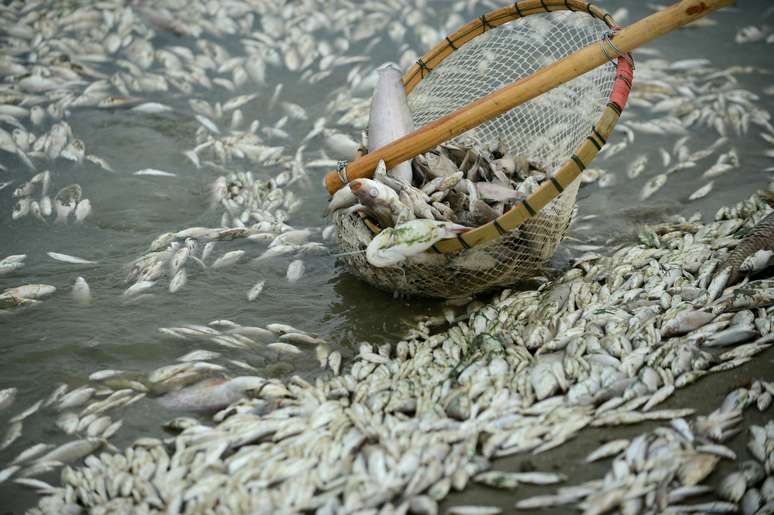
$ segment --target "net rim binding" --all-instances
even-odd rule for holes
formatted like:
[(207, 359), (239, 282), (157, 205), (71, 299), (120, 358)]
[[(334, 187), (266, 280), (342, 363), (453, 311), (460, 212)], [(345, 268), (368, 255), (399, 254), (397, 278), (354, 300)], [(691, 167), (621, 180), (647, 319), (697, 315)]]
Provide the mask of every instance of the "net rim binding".
[[(600, 49), (616, 67), (616, 75), (606, 107), (595, 124), (591, 126), (590, 134), (565, 163), (542, 182), (538, 189), (521, 202), (494, 220), (455, 237), (441, 240), (435, 244), (430, 252), (449, 254), (466, 250), (491, 241), (513, 231), (526, 221), (539, 213), (543, 207), (560, 195), (582, 172), (604, 146), (626, 104), (632, 85), (634, 69), (634, 61), (630, 53), (623, 54), (610, 40), (610, 35), (616, 33), (620, 28), (609, 13), (594, 5), (580, 0), (523, 0), (510, 6), (490, 11), (466, 24), (425, 53), (403, 76), (402, 81), (407, 94), (438, 65), (460, 48), (477, 37), (506, 23), (542, 13), (563, 11), (583, 12), (605, 23), (611, 30), (600, 39)], [(375, 223), (365, 223), (369, 230), (375, 235), (382, 231)], [(605, 47), (606, 42), (614, 53), (616, 63)], [(338, 174), (346, 176), (346, 166)]]

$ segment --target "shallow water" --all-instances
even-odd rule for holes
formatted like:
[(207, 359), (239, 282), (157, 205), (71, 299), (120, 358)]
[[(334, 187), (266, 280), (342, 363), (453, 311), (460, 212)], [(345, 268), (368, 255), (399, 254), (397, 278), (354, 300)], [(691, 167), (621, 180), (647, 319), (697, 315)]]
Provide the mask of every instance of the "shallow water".
[[(209, 207), (208, 186), (221, 173), (206, 167), (197, 170), (181, 153), (193, 146), (197, 127), (184, 96), (151, 94), (147, 100), (165, 102), (176, 111), (152, 116), (127, 110), (73, 109), (68, 120), (75, 135), (85, 141), (87, 150), (107, 160), (116, 172), (111, 173), (91, 164), (77, 165), (60, 159), (50, 165), (53, 191), (77, 181), (95, 210), (83, 225), (46, 225), (30, 217), (12, 221), (12, 187), (0, 193), (0, 256), (27, 253), (27, 266), (0, 278), (0, 289), (37, 282), (55, 285), (58, 292), (37, 306), (0, 314), (0, 388), (17, 387), (20, 391), (14, 406), (0, 415), (0, 427), (5, 428), (5, 421), (64, 382), (73, 387), (85, 383), (90, 372), (108, 368), (149, 372), (196, 348), (224, 351), (213, 344), (172, 340), (159, 333), (158, 328), (227, 319), (249, 326), (281, 322), (318, 334), (346, 356), (363, 339), (377, 344), (397, 339), (406, 329), (404, 322), (418, 315), (440, 313), (442, 301), (396, 298), (358, 282), (330, 255), (304, 257), (307, 272), (299, 283), (289, 284), (284, 275), (289, 259), (282, 258), (251, 265), (246, 262), (224, 270), (189, 269), (188, 285), (173, 295), (162, 286), (153, 297), (129, 305), (122, 299), (127, 264), (144, 253), (152, 240), (162, 232), (219, 224), (221, 211)], [(715, 179), (715, 189), (704, 199), (687, 203), (687, 196), (706, 182), (699, 176), (714, 162), (715, 154), (693, 168), (671, 175), (666, 187), (643, 203), (638, 195), (646, 180), (663, 171), (657, 148), (671, 148), (674, 137), (639, 134), (624, 152), (606, 160), (602, 154), (592, 165), (617, 174), (617, 184), (604, 189), (595, 184), (581, 188), (578, 199), (579, 216), (599, 215), (569, 233), (580, 242), (566, 241), (552, 264), (562, 268), (569, 257), (582, 253), (572, 248), (575, 242), (606, 245), (634, 237), (640, 224), (659, 221), (666, 215), (699, 212), (709, 218), (719, 206), (735, 202), (768, 185), (769, 175), (759, 171), (774, 164), (762, 151), (771, 147), (758, 136), (759, 127), (753, 125), (745, 137), (732, 136), (722, 150), (736, 147), (742, 166)], [(740, 86), (760, 94), (759, 105), (770, 112), (774, 98), (761, 92), (771, 84), (772, 46), (764, 43), (738, 45), (732, 40), (738, 28), (756, 23), (768, 3), (760, 0), (713, 15), (718, 26), (680, 30), (650, 45), (668, 60), (708, 57), (716, 68), (738, 65), (767, 69), (767, 73), (737, 74)], [(246, 120), (258, 119), (267, 127), (282, 116), (277, 110), (267, 112), (263, 102), (280, 82), (285, 85), (280, 99), (304, 105), (310, 119), (290, 122), (285, 128), (294, 140), (300, 140), (325, 111), (329, 91), (347, 82), (343, 70), (321, 84), (312, 87), (287, 70), (272, 68), (258, 101), (244, 108)], [(229, 358), (242, 360), (256, 367), (260, 376), (285, 377), (296, 373), (311, 378), (321, 372), (312, 350), (292, 359), (267, 352), (229, 351)], [(121, 413), (126, 423), (112, 442), (119, 447), (141, 435), (162, 434), (159, 424), (174, 415), (147, 398)], [(288, 220), (292, 226), (323, 228), (328, 222), (322, 215), (327, 199), (319, 184), (324, 169), (308, 169), (310, 180), (292, 186), (305, 205)], [(53, 426), (57, 414), (49, 409), (25, 420), (23, 437), (0, 454), (0, 463), (5, 463), (31, 444), (41, 441), (60, 443), (69, 439)], [(740, 377), (738, 370), (704, 380), (698, 391), (713, 391), (713, 398), (681, 391), (673, 402), (706, 410), (716, 407), (716, 398)], [(7, 483), (0, 486), (0, 510), (19, 512), (33, 503), (35, 495)], [(93, 304), (84, 308), (71, 301), (70, 288), (78, 275), (86, 277), (94, 296)], [(529, 459), (539, 470), (586, 453), (562, 448), (548, 456)], [(651, 156), (646, 172), (629, 182), (625, 170), (630, 160), (643, 152)], [(30, 178), (17, 160), (1, 152), (0, 163), (8, 167), (1, 180)], [(719, 137), (712, 129), (691, 128), (691, 149), (705, 147)], [(372, 53), (374, 64), (397, 57), (398, 47), (385, 37)], [(98, 261), (97, 265), (73, 265), (53, 261), (45, 254), (51, 250)], [(603, 3), (608, 11), (626, 5), (631, 22), (651, 12), (647, 7), (622, 1)], [(769, 352), (741, 371), (772, 377)], [(491, 502), (486, 490), (461, 493), (451, 503)], [(157, 168), (178, 174), (176, 178), (131, 176), (141, 168)], [(247, 303), (245, 293), (260, 278), (267, 280), (264, 291), (255, 302)], [(211, 91), (204, 97), (209, 103), (252, 91), (248, 84), (235, 93)], [(644, 120), (648, 110), (630, 106), (621, 120)], [(218, 243), (216, 254), (248, 246), (239, 241)], [(269, 178), (279, 170), (270, 167), (254, 170), (259, 178)], [(321, 147), (320, 139), (310, 142), (305, 151), (314, 156)], [(447, 4), (437, 5), (440, 27)], [(285, 151), (292, 157), (297, 144), (291, 140)], [(264, 248), (256, 245), (249, 257), (257, 256)], [(610, 139), (612, 144), (624, 137), (619, 131)], [(586, 468), (576, 466), (572, 473), (583, 474)], [(219, 41), (234, 52), (239, 48)], [(588, 431), (589, 442), (599, 438)]]

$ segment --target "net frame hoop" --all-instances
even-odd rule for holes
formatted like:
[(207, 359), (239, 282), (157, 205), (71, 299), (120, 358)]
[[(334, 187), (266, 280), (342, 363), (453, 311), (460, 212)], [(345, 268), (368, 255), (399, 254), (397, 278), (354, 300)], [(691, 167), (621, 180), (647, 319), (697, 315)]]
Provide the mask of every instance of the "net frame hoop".
[[(616, 58), (616, 76), (605, 108), (587, 137), (566, 162), (544, 181), (532, 194), (496, 219), (453, 238), (441, 240), (431, 247), (427, 252), (446, 253), (456, 253), (494, 240), (506, 233), (513, 231), (530, 218), (537, 216), (540, 210), (561, 194), (584, 170), (606, 143), (626, 104), (633, 80), (634, 62), (630, 53), (620, 54), (615, 47), (605, 46), (604, 37), (600, 42), (600, 51), (610, 58), (612, 53)], [(605, 23), (614, 33), (620, 28), (609, 13), (594, 5), (580, 0), (522, 0), (510, 6), (492, 10), (466, 24), (428, 51), (411, 66), (402, 77), (405, 93), (409, 94), (420, 81), (431, 74), (433, 69), (454, 52), (480, 35), (501, 25), (533, 15), (559, 11), (583, 12)], [(378, 234), (382, 229), (365, 218), (361, 218), (373, 234)]]

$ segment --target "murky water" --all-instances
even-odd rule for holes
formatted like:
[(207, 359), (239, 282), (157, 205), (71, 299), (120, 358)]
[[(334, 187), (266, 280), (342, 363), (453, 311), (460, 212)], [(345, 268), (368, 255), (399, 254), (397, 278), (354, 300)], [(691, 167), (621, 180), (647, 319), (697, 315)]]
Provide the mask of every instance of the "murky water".
[[(12, 188), (0, 192), (0, 255), (27, 254), (26, 267), (0, 278), (0, 290), (26, 283), (45, 283), (57, 286), (57, 293), (35, 307), (0, 314), (0, 388), (17, 387), (20, 393), (12, 409), (0, 414), (0, 424), (63, 382), (73, 386), (85, 383), (90, 372), (108, 368), (149, 372), (196, 348), (224, 351), (213, 344), (172, 340), (159, 333), (158, 328), (227, 319), (249, 326), (281, 321), (319, 335), (345, 355), (363, 339), (377, 344), (397, 339), (405, 329), (405, 322), (418, 315), (440, 312), (443, 302), (418, 299), (398, 299), (356, 281), (329, 255), (305, 257), (306, 273), (301, 281), (290, 285), (284, 275), (289, 259), (278, 259), (219, 270), (189, 269), (189, 283), (175, 295), (163, 288), (138, 303), (126, 303), (122, 297), (128, 263), (145, 253), (150, 242), (162, 232), (219, 224), (221, 211), (209, 207), (209, 185), (221, 172), (210, 167), (195, 168), (181, 153), (194, 146), (197, 123), (192, 117), (186, 96), (179, 94), (152, 94), (146, 99), (171, 105), (175, 111), (150, 115), (125, 110), (73, 109), (68, 122), (87, 148), (113, 165), (112, 173), (91, 164), (78, 165), (60, 159), (50, 165), (53, 192), (68, 184), (79, 183), (95, 209), (85, 224), (47, 225), (31, 217), (12, 221)], [(732, 136), (723, 149), (736, 148), (742, 166), (715, 179), (713, 193), (698, 201), (688, 202), (686, 197), (706, 182), (699, 176), (714, 162), (715, 154), (695, 167), (672, 174), (666, 187), (643, 203), (638, 196), (646, 180), (663, 171), (657, 149), (671, 147), (675, 137), (639, 134), (625, 151), (607, 159), (601, 156), (593, 164), (617, 175), (617, 184), (604, 189), (595, 184), (582, 188), (578, 197), (579, 216), (599, 215), (571, 232), (572, 237), (557, 254), (554, 266), (564, 266), (576, 243), (608, 245), (636, 235), (637, 227), (675, 213), (712, 215), (719, 206), (739, 200), (768, 185), (769, 175), (759, 171), (774, 164), (763, 152), (769, 145), (758, 136), (756, 125), (744, 137)], [(774, 98), (763, 94), (774, 72), (771, 44), (759, 43), (740, 46), (732, 41), (738, 28), (756, 22), (768, 3), (762, 0), (712, 15), (717, 26), (677, 31), (649, 46), (668, 60), (708, 57), (716, 68), (749, 66), (767, 71), (736, 75), (740, 86), (759, 94), (759, 106), (771, 112)], [(323, 83), (312, 87), (287, 70), (273, 67), (256, 100), (244, 108), (245, 118), (269, 126), (283, 115), (277, 109), (266, 111), (266, 101), (278, 83), (284, 83), (281, 99), (304, 106), (310, 119), (291, 121), (284, 127), (291, 137), (285, 152), (291, 157), (316, 118), (326, 115), (329, 91), (346, 83), (346, 70), (341, 70)], [(294, 373), (313, 378), (320, 370), (312, 350), (293, 358), (269, 352), (235, 350), (227, 355), (256, 367), (260, 376), (286, 377)], [(329, 222), (322, 216), (327, 198), (319, 184), (325, 169), (308, 169), (309, 180), (294, 184), (292, 189), (305, 203), (288, 221), (292, 226), (322, 228)], [(141, 434), (161, 434), (160, 423), (173, 416), (147, 398), (124, 411), (125, 424), (113, 442), (120, 447)], [(1, 464), (37, 441), (65, 442), (68, 438), (53, 426), (56, 413), (50, 409), (25, 420), (23, 437), (0, 455)], [(35, 496), (7, 483), (0, 486), (0, 510), (20, 511), (31, 504)], [(69, 290), (79, 274), (89, 282), (95, 302), (86, 308), (73, 302)], [(29, 174), (16, 158), (0, 152), (0, 162), (9, 169), (0, 173), (2, 181), (28, 179)], [(373, 65), (398, 57), (399, 47), (386, 38), (372, 49)], [(712, 129), (692, 128), (689, 143), (693, 149), (709, 145), (719, 137)], [(626, 178), (627, 163), (643, 152), (651, 157), (646, 171), (633, 181)], [(630, 22), (652, 12), (643, 5), (620, 1), (603, 3), (608, 11), (626, 5)], [(97, 261), (97, 265), (74, 265), (54, 261), (45, 254), (51, 250)], [(677, 395), (676, 404), (714, 407), (717, 402), (685, 392)], [(251, 250), (244, 241), (218, 243), (218, 255), (235, 248), (247, 249), (251, 258), (265, 250), (260, 245)], [(210, 103), (253, 91), (249, 83), (241, 91), (198, 93)], [(246, 302), (245, 292), (259, 279), (266, 279), (265, 290), (255, 302)], [(177, 173), (177, 177), (138, 177), (131, 174), (145, 167)], [(757, 375), (770, 373), (770, 354), (763, 354), (749, 371)], [(704, 390), (726, 391), (730, 382), (713, 377), (702, 382)], [(646, 120), (647, 110), (630, 106), (621, 120)], [(558, 451), (550, 458), (534, 457), (532, 463), (558, 463), (567, 456)], [(452, 500), (456, 503), (480, 502), (482, 496), (467, 492)], [(449, 4), (437, 1), (438, 27), (442, 26)], [(306, 155), (319, 156), (320, 139), (307, 143)], [(277, 168), (252, 169), (259, 178), (272, 177)], [(169, 35), (161, 35), (156, 44), (185, 44)], [(226, 38), (218, 42), (236, 53), (240, 46)], [(576, 467), (572, 473), (582, 474), (590, 469)], [(625, 137), (619, 131), (609, 143)], [(419, 53), (425, 50), (411, 40)]]

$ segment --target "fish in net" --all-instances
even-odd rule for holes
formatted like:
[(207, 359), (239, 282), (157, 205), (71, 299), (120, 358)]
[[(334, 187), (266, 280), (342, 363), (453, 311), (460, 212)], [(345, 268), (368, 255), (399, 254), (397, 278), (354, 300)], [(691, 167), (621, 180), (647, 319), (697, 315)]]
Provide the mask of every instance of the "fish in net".
[[(576, 179), (561, 187), (554, 178), (562, 167), (576, 166), (581, 155), (594, 156), (604, 143), (623, 105), (606, 121), (620, 66), (611, 60), (610, 64), (598, 67), (492, 119), (483, 123), (428, 153), (414, 157), (415, 181), (423, 162), (435, 155), (451, 156), (449, 146), (484, 154), (494, 146), (501, 146), (515, 159), (528, 161), (544, 183), (550, 180), (561, 193), (533, 213), (526, 201), (518, 208), (530, 211), (526, 220), (513, 230), (504, 229), (495, 221), (496, 236), (473, 246), (461, 240), (459, 251), (442, 253), (430, 250), (392, 267), (375, 267), (368, 262), (364, 252), (379, 228), (360, 214), (341, 210), (333, 212), (342, 259), (352, 274), (379, 288), (398, 293), (447, 298), (465, 296), (509, 285), (539, 274), (553, 255), (570, 223), (579, 183)], [(414, 125), (421, 128), (441, 118), (590, 44), (602, 41), (614, 24), (607, 13), (594, 7), (584, 11), (566, 10), (519, 17), (495, 27), (488, 25), (494, 18), (482, 16), (480, 34), (472, 38), (465, 34), (465, 27), (446, 40), (453, 50), (431, 69), (422, 60), (405, 75), (403, 82), (413, 86), (407, 97)], [(517, 206), (507, 206), (506, 214), (517, 211)], [(584, 153), (583, 149), (592, 143), (596, 148)], [(489, 161), (498, 157), (490, 152), (487, 156)]]

